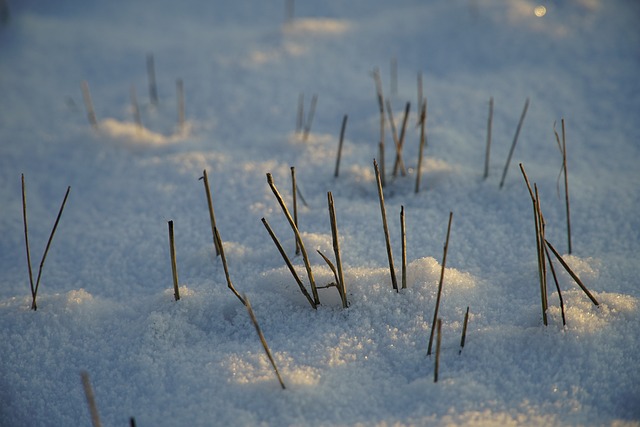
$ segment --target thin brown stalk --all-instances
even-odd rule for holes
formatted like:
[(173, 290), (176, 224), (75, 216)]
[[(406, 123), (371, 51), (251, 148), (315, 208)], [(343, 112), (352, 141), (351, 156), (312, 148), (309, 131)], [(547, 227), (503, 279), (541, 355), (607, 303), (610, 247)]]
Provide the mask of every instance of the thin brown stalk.
[[(297, 200), (297, 189), (295, 171), (295, 167), (291, 166), (292, 190), (293, 214), (294, 223), (298, 228), (298, 223)], [(300, 247), (298, 243), (297, 239), (295, 239), (295, 254), (296, 256), (300, 254)]]
[(541, 303), (543, 323), (546, 327), (547, 323), (547, 317), (546, 313), (547, 309), (546, 290), (546, 276), (544, 273), (544, 267), (545, 262), (544, 257), (543, 243), (541, 231), (541, 223), (539, 215), (538, 201), (532, 189), (523, 165), (521, 162), (519, 166), (532, 201), (536, 240), (536, 251), (538, 266), (540, 290), (541, 294)]
[(51, 232), (40, 264), (33, 294), (32, 307), (33, 310), (37, 310), (36, 298), (39, 287), (40, 280), (46, 258), (55, 233), (57, 228), (63, 211), (70, 192), (71, 187), (69, 186), (66, 192)]
[[(417, 75), (417, 105), (419, 109), (422, 108), (423, 100), (423, 79), (422, 72), (418, 72)], [(417, 119), (418, 121), (417, 126), (421, 125), (420, 124), (420, 115), (418, 115)]]
[(373, 72), (373, 76), (376, 88), (376, 91), (379, 108), (380, 116), (380, 136), (379, 141), (384, 144), (385, 123), (384, 104), (384, 97), (383, 93), (381, 77), (378, 69), (376, 68)]
[(207, 201), (208, 206), (211, 229), (213, 241), (216, 253), (216, 257), (220, 255), (220, 250), (215, 235), (216, 222), (211, 193), (206, 168), (203, 172), (203, 176), (199, 179), (203, 180)]
[(565, 316), (564, 303), (561, 290), (559, 284), (553, 263), (548, 249), (546, 245), (544, 245), (545, 254), (549, 264), (553, 279), (555, 283), (558, 294), (561, 311), (563, 326), (566, 326), (566, 320)]
[(179, 131), (183, 132), (185, 128), (185, 112), (184, 89), (184, 85), (182, 79), (176, 79), (177, 104), (178, 118), (178, 123)]
[(214, 235), (217, 241), (220, 250), (220, 254), (228, 287), (240, 301), (243, 305), (247, 305), (246, 301), (243, 298), (237, 291), (234, 286), (230, 278), (228, 267), (226, 259), (224, 252), (222, 241), (219, 234), (217, 227), (214, 230)]
[(402, 252), (402, 289), (407, 289), (407, 259), (406, 242), (406, 238), (405, 215), (404, 207), (402, 204), (400, 215), (401, 234)]
[(440, 359), (441, 341), (441, 337), (442, 321), (438, 317), (437, 322), (437, 329), (436, 350), (436, 354), (434, 370), (434, 383), (437, 383), (438, 379)]
[(467, 328), (468, 324), (469, 314), (469, 305), (466, 310), (465, 316), (464, 319), (462, 332), (460, 346), (459, 354), (461, 354), (465, 344)]
[(341, 295), (343, 308), (347, 308), (348, 304), (346, 292), (346, 283), (344, 279), (343, 269), (342, 265), (338, 231), (334, 201), (332, 193), (328, 191), (328, 206), (330, 215), (330, 219), (332, 235), (332, 240), (335, 258), (337, 265), (337, 283)]
[(384, 196), (383, 194), (380, 173), (376, 160), (374, 159), (373, 163), (375, 171), (382, 218), (384, 232), (387, 252), (389, 264), (390, 273), (392, 284), (394, 290), (398, 291), (398, 287), (393, 258), (389, 231), (387, 223), (386, 212), (384, 201)]
[(318, 98), (316, 94), (314, 94), (311, 101), (310, 108), (307, 118), (306, 124), (304, 130), (303, 137), (303, 141), (307, 141), (310, 132), (314, 117), (316, 108), (317, 101), (317, 97)]
[(490, 156), (490, 152), (492, 137), (492, 123), (493, 113), (494, 101), (493, 97), (490, 97), (489, 106), (489, 113), (487, 125), (486, 153), (485, 154), (484, 180), (488, 177), (489, 173)]
[(298, 103), (296, 121), (296, 132), (298, 135), (301, 131), (302, 133), (304, 118), (304, 94), (300, 91), (298, 98)]
[[(404, 116), (401, 129), (398, 144), (400, 154), (403, 149), (406, 131), (406, 127), (408, 120), (410, 109), (410, 102), (407, 102), (405, 107)], [(393, 176), (397, 176), (397, 173), (400, 161), (402, 160), (400, 155), (396, 155), (396, 157), (394, 165)], [(406, 168), (403, 167), (401, 171), (402, 176), (406, 176)]]
[(153, 106), (158, 106), (158, 96), (156, 80), (155, 69), (154, 54), (147, 54), (147, 73), (149, 89), (149, 95), (150, 101)]
[(81, 378), (83, 387), (89, 410), (93, 427), (100, 427), (101, 423), (96, 403), (95, 398), (94, 392), (90, 382), (89, 375), (86, 371), (81, 371)]
[(523, 122), (528, 109), (529, 103), (529, 98), (527, 98), (519, 121), (517, 127), (511, 147), (505, 165), (500, 183), (499, 188), (503, 187), (509, 166), (521, 129)]
[(36, 297), (35, 291), (35, 287), (33, 277), (32, 266), (31, 262), (30, 249), (28, 235), (27, 207), (26, 204), (26, 190), (24, 174), (21, 175), (22, 191), (22, 196), (23, 218), (25, 240), (27, 261), (31, 294), (34, 302)]
[(264, 350), (273, 368), (282, 389), (286, 389), (285, 385), (270, 350), (265, 338), (257, 321), (257, 319), (254, 313), (248, 297), (244, 295), (243, 301), (245, 301), (245, 305), (252, 322), (258, 335)]
[(437, 296), (436, 303), (430, 336), (427, 355), (431, 355), (432, 351), (432, 346), (434, 334), (434, 328), (438, 319), (438, 314), (442, 291), (443, 285), (444, 274), (446, 265), (446, 261), (448, 249), (450, 232), (451, 228), (453, 214), (454, 213), (450, 212), (447, 230), (446, 241), (445, 241), (442, 266), (441, 267), (441, 272), (440, 276)]
[(308, 255), (298, 229), (283, 199), (273, 181), (273, 177), (270, 173), (266, 173), (267, 181), (290, 225), (293, 230), (298, 243), (300, 247), (312, 291), (314, 302), (317, 306), (320, 304), (319, 298)]
[(420, 142), (418, 155), (417, 168), (415, 189), (415, 193), (418, 193), (420, 188), (421, 174), (421, 170), (423, 154), (424, 147), (426, 146), (426, 129), (425, 131), (427, 116), (427, 102), (426, 98), (425, 98), (421, 107), (420, 118), (420, 124), (421, 128), (420, 137)]
[(131, 84), (130, 91), (130, 95), (134, 120), (136, 124), (139, 131), (141, 130), (143, 126), (142, 124), (140, 111), (136, 93), (135, 86)]
[(175, 301), (180, 300), (179, 286), (178, 281), (178, 274), (177, 269), (176, 254), (174, 234), (174, 225), (172, 220), (168, 221), (169, 237), (170, 248), (171, 264), (172, 274), (174, 289), (174, 295)]
[(570, 214), (569, 189), (568, 184), (567, 155), (566, 148), (565, 127), (565, 123), (564, 119), (561, 119), (562, 135), (562, 144), (555, 128), (555, 121), (553, 128), (556, 140), (562, 156), (562, 167), (560, 173), (564, 173), (565, 198), (567, 233), (568, 253), (571, 254), (572, 250), (571, 229)]
[(323, 288), (327, 288), (335, 286), (337, 288), (340, 295), (342, 301), (343, 296), (342, 289), (339, 282), (339, 279), (337, 270), (333, 262), (324, 254), (318, 249), (317, 248), (316, 252), (320, 255), (331, 270), (334, 276), (335, 283), (331, 283), (323, 287)]
[(386, 178), (385, 165), (385, 150), (384, 143), (380, 141), (379, 146), (380, 170), (380, 178), (381, 186), (384, 188), (386, 185), (386, 181), (385, 176)]
[(335, 171), (333, 176), (337, 178), (339, 175), (339, 169), (343, 144), (346, 127), (348, 117), (349, 116), (345, 114), (343, 118), (340, 134), (339, 144), (337, 153)]
[(540, 252), (539, 257), (541, 261), (541, 271), (543, 288), (541, 290), (543, 309), (546, 314), (548, 307), (547, 278), (546, 261), (544, 251), (545, 229), (545, 223), (541, 208), (541, 204), (537, 186), (534, 182), (534, 186), (536, 205), (539, 236), (539, 243), (540, 241), (539, 250)]
[(82, 88), (83, 98), (87, 112), (88, 121), (94, 129), (98, 129), (98, 124), (90, 92), (88, 82), (83, 80), (81, 86)]
[[(386, 106), (390, 123), (393, 138), (396, 151), (396, 163), (400, 163), (400, 166), (403, 172), (403, 177), (406, 173), (406, 169), (404, 163), (402, 159), (402, 147), (399, 140), (391, 106), (389, 99), (386, 99)], [(394, 164), (394, 178), (396, 175), (396, 169)]]
[(593, 295), (589, 291), (580, 279), (564, 260), (558, 252), (548, 240), (545, 240), (546, 245), (550, 248), (560, 263), (574, 280), (593, 303), (593, 304), (597, 306), (600, 304)]
[(301, 291), (308, 301), (312, 307), (312, 308), (317, 309), (317, 306), (309, 294), (304, 285), (302, 281), (299, 277), (291, 261), (287, 255), (285, 251), (265, 218), (262, 218), (262, 222), (268, 232), (281, 255), (299, 287)]

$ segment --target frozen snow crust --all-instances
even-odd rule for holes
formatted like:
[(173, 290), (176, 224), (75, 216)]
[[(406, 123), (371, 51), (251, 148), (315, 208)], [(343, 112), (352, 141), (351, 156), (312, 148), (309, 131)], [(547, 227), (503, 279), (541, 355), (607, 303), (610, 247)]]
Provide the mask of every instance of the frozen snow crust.
[[(638, 4), (621, 1), (576, 0), (545, 4), (545, 16), (534, 16), (538, 3), (529, 0), (459, 2), (297, 1), (294, 21), (284, 23), (281, 4), (189, 0), (182, 2), (70, 2), (58, 5), (38, 0), (10, 4), (10, 19), (0, 26), (0, 387), (0, 425), (89, 425), (90, 420), (79, 372), (89, 372), (103, 425), (128, 425), (130, 416), (141, 426), (205, 425), (640, 425), (640, 296), (637, 259), (640, 252), (639, 141), (640, 83)], [(333, 282), (333, 274), (315, 250), (334, 257), (326, 194), (333, 192), (350, 307), (343, 310), (336, 288), (319, 289), (320, 307), (310, 308), (259, 219), (266, 217), (308, 286), (303, 260), (294, 256), (295, 239), (265, 179), (268, 172), (291, 207), (291, 165), (308, 206), (299, 202), (299, 226), (319, 286)], [(406, 210), (408, 264), (406, 289), (392, 290), (372, 160), (379, 157), (378, 107), (371, 71), (378, 67), (399, 128), (406, 101), (412, 102), (404, 154), (408, 175), (391, 178), (394, 155), (391, 130), (386, 126), (386, 207), (398, 280), (400, 276), (400, 206)], [(531, 201), (517, 166), (520, 162), (539, 187), (548, 238), (599, 301), (596, 308), (556, 262), (568, 324), (563, 328), (557, 292), (549, 277), (549, 326), (542, 325)], [(288, 389), (281, 390), (244, 307), (227, 288), (222, 265), (214, 253), (201, 175), (207, 169), (218, 223), (234, 287), (248, 296)], [(36, 312), (32, 311), (25, 257), (19, 174), (25, 173), (32, 259), (36, 270), (66, 186), (73, 187), (44, 268)], [(553, 122), (566, 118), (574, 253), (567, 254), (564, 200), (556, 191), (561, 162), (553, 134)], [(433, 382), (434, 356), (426, 356), (450, 210), (454, 213), (441, 300), (442, 342), (438, 383)], [(419, 135), (416, 112), (416, 72), (422, 71), (428, 114), (421, 192), (414, 194)], [(315, 117), (306, 142), (295, 131), (298, 94), (303, 93), (306, 114), (313, 94), (319, 94)], [(174, 302), (166, 221), (174, 220), (181, 301)], [(498, 183), (525, 98), (531, 102), (503, 189)], [(495, 97), (490, 175), (482, 180), (489, 97)], [(159, 105), (149, 103), (145, 60), (148, 53), (154, 53)], [(90, 86), (98, 124), (96, 131), (88, 124), (79, 83), (84, 79)], [(333, 178), (342, 115), (349, 114), (339, 178)], [(186, 123), (177, 126), (176, 78), (185, 81)], [(143, 127), (135, 123), (128, 93), (135, 85)], [(390, 58), (398, 61), (397, 91), (391, 91)], [(470, 311), (465, 347), (460, 353), (462, 325), (467, 305)]]

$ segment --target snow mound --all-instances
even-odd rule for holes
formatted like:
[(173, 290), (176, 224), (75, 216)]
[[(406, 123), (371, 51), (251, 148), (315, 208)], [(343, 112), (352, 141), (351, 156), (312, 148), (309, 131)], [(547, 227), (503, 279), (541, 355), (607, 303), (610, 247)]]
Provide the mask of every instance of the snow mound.
[(128, 144), (148, 146), (162, 146), (180, 142), (190, 135), (191, 125), (187, 122), (182, 130), (167, 136), (150, 130), (133, 122), (123, 122), (112, 118), (108, 118), (101, 121), (98, 126), (101, 133), (111, 138)]
[(338, 35), (347, 32), (351, 26), (350, 22), (343, 20), (324, 18), (302, 18), (300, 19), (296, 19), (285, 24), (283, 28), (286, 34), (302, 34), (325, 35)]

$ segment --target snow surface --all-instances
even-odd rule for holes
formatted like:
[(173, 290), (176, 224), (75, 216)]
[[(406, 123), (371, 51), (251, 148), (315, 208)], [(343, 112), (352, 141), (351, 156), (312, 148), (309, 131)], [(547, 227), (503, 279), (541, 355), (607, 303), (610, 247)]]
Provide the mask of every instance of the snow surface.
[[(9, 1), (10, 19), (0, 27), (0, 425), (66, 426), (91, 424), (79, 373), (88, 371), (103, 424), (126, 426), (133, 416), (139, 425), (640, 425), (640, 296), (638, 258), (640, 251), (640, 121), (640, 3), (621, 0), (522, 1), (296, 1), (295, 20), (285, 24), (284, 2), (161, 1), (59, 2)], [(259, 219), (266, 217), (292, 258), (295, 239), (265, 179), (268, 171), (290, 206), (292, 165), (308, 206), (299, 205), (299, 223), (318, 284), (328, 284), (334, 277), (315, 249), (333, 257), (326, 192), (333, 191), (350, 308), (342, 309), (336, 288), (319, 290), (322, 304), (316, 312), (308, 305)], [(400, 278), (400, 206), (406, 207), (408, 257), (407, 288), (396, 294), (391, 285), (372, 159), (378, 156), (378, 109), (372, 72), (378, 66), (398, 124), (406, 101), (413, 103), (404, 156), (409, 176), (391, 179), (392, 136), (387, 126), (385, 199), (396, 269)], [(542, 325), (531, 202), (518, 167), (521, 161), (540, 191), (547, 235), (601, 304), (596, 308), (565, 272), (559, 273), (568, 324), (563, 329), (557, 294), (549, 278), (549, 326)], [(281, 390), (244, 307), (227, 288), (221, 261), (214, 254), (203, 182), (197, 179), (208, 170), (216, 213), (233, 284), (249, 297), (287, 388)], [(31, 249), (35, 273), (67, 185), (72, 190), (45, 264), (36, 313), (32, 311), (24, 246), (20, 174), (25, 173)], [(454, 213), (439, 315), (443, 322), (439, 382), (433, 383), (434, 356), (426, 356), (450, 210)], [(564, 201), (556, 190), (561, 163), (552, 124), (566, 118), (573, 252), (567, 255)], [(413, 194), (419, 130), (416, 126), (416, 76), (421, 70), (429, 105), (421, 193)], [(313, 94), (318, 94), (317, 111), (307, 142), (295, 134), (298, 94), (303, 93), (306, 112)], [(181, 301), (174, 302), (166, 221), (174, 220)], [(526, 97), (531, 102), (503, 189), (497, 186)], [(482, 180), (489, 97), (495, 97), (490, 177)], [(147, 94), (146, 55), (154, 53), (160, 103), (152, 107)], [(80, 86), (87, 80), (100, 126), (97, 132), (87, 122)], [(339, 179), (332, 176), (342, 115), (349, 114)], [(187, 124), (177, 129), (176, 79), (184, 80)], [(130, 85), (135, 85), (145, 129), (135, 127), (129, 96)], [(471, 310), (465, 348), (458, 354), (465, 307)], [(397, 93), (391, 93), (390, 59), (398, 63)], [(293, 258), (300, 275), (308, 284), (301, 257)], [(544, 17), (533, 14), (539, 5), (547, 7)]]

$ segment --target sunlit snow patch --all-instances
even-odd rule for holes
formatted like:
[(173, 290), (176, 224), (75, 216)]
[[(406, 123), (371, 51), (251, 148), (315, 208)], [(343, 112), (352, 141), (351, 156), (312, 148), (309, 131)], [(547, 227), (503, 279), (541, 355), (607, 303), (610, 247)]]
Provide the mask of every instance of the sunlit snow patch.
[[(272, 381), (277, 384), (277, 380), (272, 367), (267, 357), (264, 353), (248, 353), (242, 354), (232, 354), (222, 363), (229, 372), (231, 376), (230, 381), (240, 384), (251, 384), (268, 382)], [(297, 364), (292, 357), (277, 351), (273, 356), (280, 372), (286, 385), (299, 385), (308, 386), (318, 384), (320, 377), (319, 370), (316, 368)]]
[(136, 145), (157, 146), (161, 146), (180, 142), (190, 135), (191, 127), (189, 123), (185, 123), (184, 128), (180, 131), (167, 136), (152, 131), (144, 127), (132, 122), (122, 122), (112, 118), (108, 118), (101, 121), (98, 126), (101, 133), (111, 138), (127, 143)]
[[(638, 305), (638, 299), (632, 296), (623, 294), (602, 292), (601, 293), (593, 292), (599, 303), (599, 306), (595, 306), (580, 289), (572, 289), (561, 293), (564, 301), (567, 326), (570, 330), (581, 333), (593, 333), (601, 330), (604, 326), (621, 318), (636, 316)], [(556, 303), (548, 308), (549, 314), (561, 322), (561, 313), (560, 308)], [(558, 298), (555, 292), (553, 298)]]
[(307, 34), (320, 35), (324, 34), (331, 35), (337, 35), (345, 33), (350, 27), (350, 23), (345, 20), (341, 20), (325, 18), (299, 18), (286, 23), (283, 28), (286, 34)]

